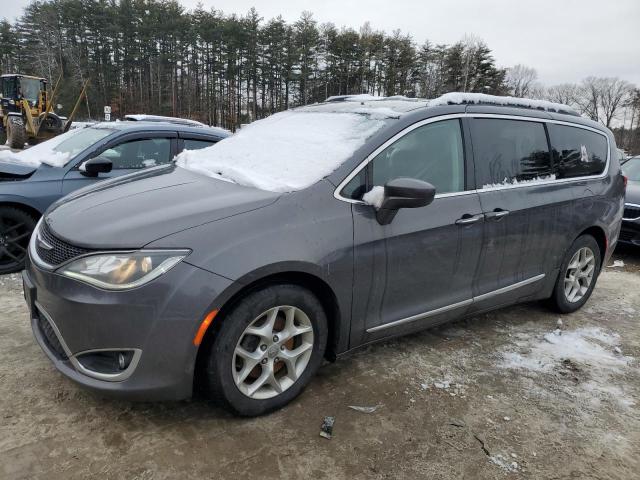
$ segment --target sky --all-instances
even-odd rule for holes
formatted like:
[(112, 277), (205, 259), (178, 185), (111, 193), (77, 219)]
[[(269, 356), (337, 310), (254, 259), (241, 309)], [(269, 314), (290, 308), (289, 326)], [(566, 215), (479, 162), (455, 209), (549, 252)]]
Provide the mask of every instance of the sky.
[[(226, 13), (244, 14), (253, 6), (265, 20), (281, 15), (286, 21), (295, 21), (304, 10), (311, 11), (318, 22), (333, 22), (337, 27), (345, 26), (357, 29), (368, 20), (373, 28), (391, 32), (397, 29), (410, 34), (419, 43), (429, 40), (434, 43), (454, 43), (467, 34), (473, 34), (484, 40), (492, 50), (498, 66), (507, 67), (520, 63), (535, 68), (539, 76), (539, 81), (546, 85), (568, 82), (575, 83), (588, 76), (619, 77), (640, 86), (640, 0), (453, 0), (224, 0), (178, 0), (187, 8), (191, 9), (201, 2), (206, 9), (214, 7)], [(1, 0), (0, 15), (14, 20), (31, 0)]]

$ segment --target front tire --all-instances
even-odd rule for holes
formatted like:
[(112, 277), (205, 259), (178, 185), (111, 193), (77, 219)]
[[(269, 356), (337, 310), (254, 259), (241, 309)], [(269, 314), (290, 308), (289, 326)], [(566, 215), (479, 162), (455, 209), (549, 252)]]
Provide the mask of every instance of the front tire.
[(576, 311), (584, 305), (591, 295), (596, 283), (601, 267), (601, 257), (599, 245), (593, 237), (587, 234), (577, 238), (571, 246), (565, 255), (551, 299), (551, 306), (561, 313), (571, 313)]
[(323, 306), (314, 294), (306, 288), (290, 284), (273, 285), (251, 293), (234, 306), (221, 320), (221, 327), (212, 333), (215, 337), (208, 348), (204, 375), (205, 391), (208, 397), (241, 416), (256, 416), (281, 408), (300, 394), (317, 371), (323, 359), (327, 341), (327, 319)]
[(7, 123), (7, 141), (11, 149), (23, 149), (25, 144), (27, 141), (27, 135), (23, 120), (19, 117), (15, 116), (9, 116)]
[(23, 269), (28, 247), (29, 241), (36, 224), (36, 219), (26, 212), (20, 209), (13, 207), (0, 207), (0, 274), (6, 274), (15, 272)]

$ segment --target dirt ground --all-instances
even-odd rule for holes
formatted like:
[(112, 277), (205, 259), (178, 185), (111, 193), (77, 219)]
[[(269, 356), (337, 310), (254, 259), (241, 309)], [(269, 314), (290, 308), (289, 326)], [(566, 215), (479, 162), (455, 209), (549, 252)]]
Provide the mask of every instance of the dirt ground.
[[(640, 328), (640, 251), (626, 251), (614, 255), (626, 265), (605, 268), (592, 299), (576, 314), (560, 317), (539, 304), (521, 305), (408, 337), (377, 344), (323, 367), (306, 392), (289, 407), (263, 418), (237, 419), (201, 400), (174, 403), (146, 404), (106, 400), (83, 391), (56, 371), (33, 340), (17, 274), (0, 278), (0, 478), (80, 479), (94, 476), (107, 479), (222, 478), (298, 478), (407, 479), (430, 478), (639, 479), (640, 463)], [(330, 441), (319, 436), (320, 425), (325, 415), (335, 416), (334, 436)], [(370, 414), (349, 409), (350, 405), (380, 407)]]

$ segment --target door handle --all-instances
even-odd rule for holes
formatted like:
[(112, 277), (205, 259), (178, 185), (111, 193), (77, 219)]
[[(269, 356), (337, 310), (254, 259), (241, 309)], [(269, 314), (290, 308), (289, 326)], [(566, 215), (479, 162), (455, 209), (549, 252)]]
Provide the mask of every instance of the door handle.
[(463, 226), (473, 224), (477, 222), (481, 219), (482, 219), (484, 215), (482, 214), (472, 215), (466, 214), (454, 222), (458, 225), (462, 225)]
[(506, 216), (510, 213), (509, 211), (500, 209), (497, 209), (491, 212), (487, 212), (485, 215), (485, 218), (498, 220)]

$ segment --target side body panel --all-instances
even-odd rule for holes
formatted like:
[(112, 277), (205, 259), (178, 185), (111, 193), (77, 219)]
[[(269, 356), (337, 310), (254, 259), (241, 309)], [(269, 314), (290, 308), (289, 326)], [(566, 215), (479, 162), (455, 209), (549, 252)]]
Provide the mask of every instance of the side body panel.
[(390, 225), (381, 225), (376, 221), (374, 208), (367, 205), (354, 205), (354, 296), (353, 319), (364, 319), (364, 326), (357, 320), (358, 328), (353, 328), (353, 335), (362, 334), (355, 341), (359, 343), (386, 336), (390, 329), (424, 327), (440, 320), (440, 315), (436, 313), (427, 317), (410, 319), (416, 316), (457, 305), (455, 309), (459, 315), (465, 312), (472, 296), (472, 283), (480, 252), (483, 227), (482, 221), (467, 225), (459, 225), (455, 222), (464, 216), (481, 215), (481, 207), (476, 193), (448, 197), (436, 198), (432, 204), (423, 208), (400, 210)]
[(332, 197), (334, 187), (329, 182), (321, 181), (306, 190), (284, 195), (273, 204), (260, 209), (197, 226), (162, 238), (148, 244), (148, 248), (183, 248), (186, 244), (194, 251), (185, 261), (234, 281), (230, 287), (217, 297), (211, 292), (211, 308), (221, 308), (230, 298), (248, 285), (272, 275), (303, 274), (313, 276), (326, 284), (334, 294), (339, 312), (337, 321), (336, 350), (343, 351), (348, 348), (351, 313), (353, 266), (353, 228), (351, 206)]

